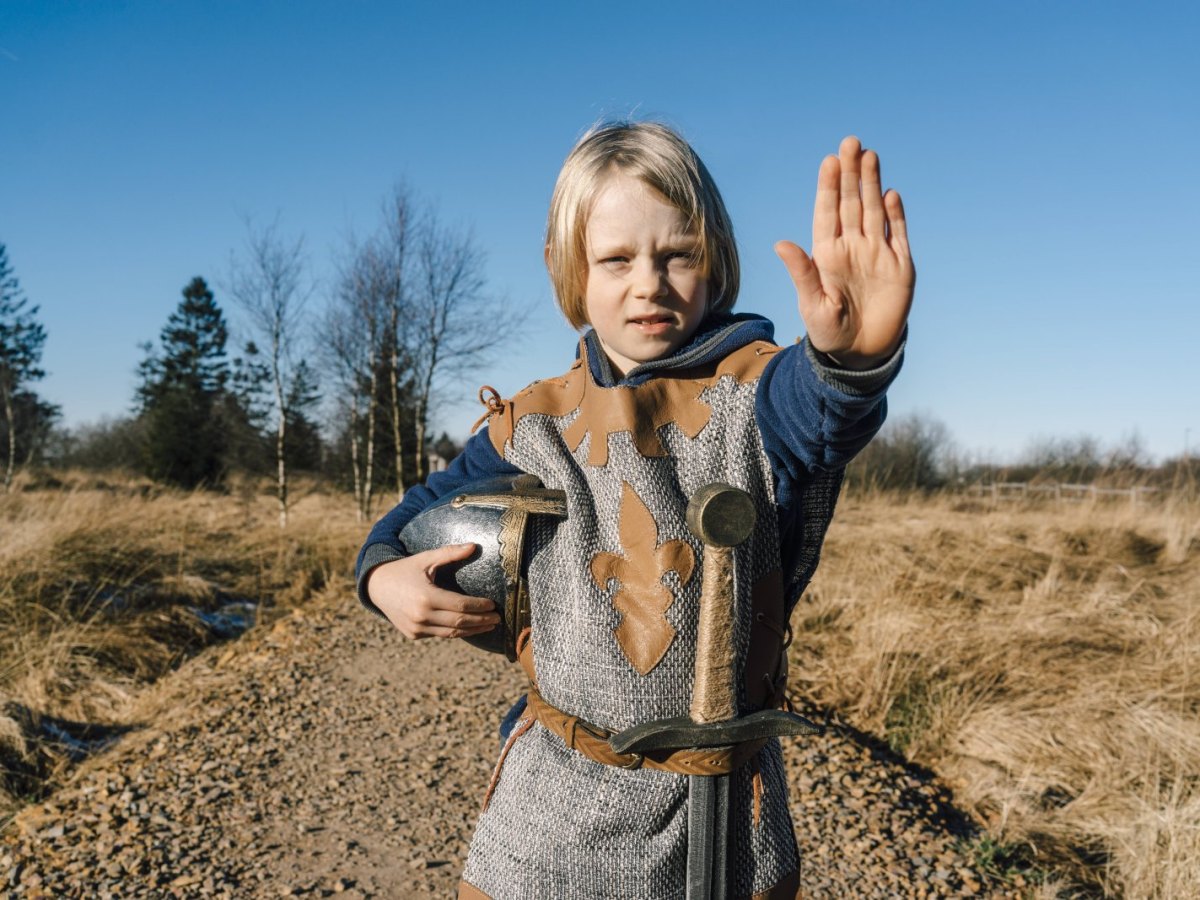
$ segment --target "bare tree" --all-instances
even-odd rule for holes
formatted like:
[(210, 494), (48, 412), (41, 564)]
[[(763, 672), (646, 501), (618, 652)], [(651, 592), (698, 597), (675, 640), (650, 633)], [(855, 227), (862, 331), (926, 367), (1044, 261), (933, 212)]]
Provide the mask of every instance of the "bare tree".
[(920, 412), (888, 420), (880, 432), (849, 465), (846, 471), (847, 485), (871, 489), (912, 490), (933, 491), (946, 483), (955, 464), (952, 439), (946, 426), (940, 421)]
[[(342, 396), (338, 417), (347, 416), (354, 489), (360, 518), (369, 516), (375, 472), (382, 468), (378, 447), (391, 443), (398, 500), (411, 473), (420, 482), (428, 475), (424, 451), (433, 397), (484, 362), (522, 320), (508, 304), (488, 297), (483, 271), (484, 255), (471, 233), (442, 227), (431, 209), (417, 202), (405, 186), (399, 185), (386, 197), (379, 229), (362, 244), (351, 239), (341, 262), (337, 288), (322, 327), (321, 341), (326, 370), (334, 373)], [(410, 471), (409, 453), (417, 460), (415, 472)]]
[(228, 290), (245, 315), (250, 328), (265, 348), (275, 402), (277, 491), (280, 527), (286, 527), (288, 514), (288, 484), (285, 445), (290, 400), (296, 369), (296, 354), (304, 308), (313, 288), (305, 282), (306, 263), (302, 238), (289, 242), (280, 237), (277, 222), (259, 230), (247, 223), (248, 234), (243, 256), (232, 258)]
[[(411, 318), (411, 292), (409, 283), (412, 266), (411, 249), (414, 242), (419, 240), (424, 227), (409, 190), (404, 184), (397, 184), (383, 205), (383, 225), (376, 243), (378, 248), (377, 257), (382, 266), (383, 303), (386, 310), (387, 326), (384, 349), (388, 357), (389, 411), (393, 442), (397, 502), (403, 497), (405, 478), (404, 449), (400, 387), (404, 365), (401, 358), (405, 347), (405, 332)], [(421, 481), (421, 442), (417, 442), (417, 478)]]
[(352, 237), (342, 261), (336, 290), (323, 321), (321, 347), (326, 369), (334, 374), (348, 415), (348, 431), (351, 448), (351, 467), (358, 519), (364, 522), (369, 516), (372, 503), (376, 424), (378, 407), (380, 359), (383, 351), (382, 341), (384, 313), (382, 305), (384, 268), (374, 241), (359, 245)]
[(526, 315), (506, 301), (487, 295), (484, 271), (485, 255), (471, 231), (442, 226), (432, 214), (419, 234), (411, 323), (408, 329), (408, 350), (415, 381), (415, 432), (418, 480), (425, 479), (425, 441), (432, 398), (452, 382), (487, 362), (522, 325)]

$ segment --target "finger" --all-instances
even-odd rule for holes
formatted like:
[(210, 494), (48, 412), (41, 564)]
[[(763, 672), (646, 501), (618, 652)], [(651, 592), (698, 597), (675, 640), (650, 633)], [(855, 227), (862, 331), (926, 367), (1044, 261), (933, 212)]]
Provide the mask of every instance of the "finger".
[(494, 629), (496, 625), (489, 625), (481, 628), (456, 628), (441, 626), (422, 626), (418, 628), (413, 628), (408, 631), (401, 629), (408, 638), (416, 640), (427, 638), (464, 638), (486, 633)]
[(489, 630), (497, 625), (501, 619), (495, 604), (489, 599), (464, 595), (433, 587), (429, 592), (401, 613), (396, 624), (409, 636), (428, 633), (431, 629), (454, 630)]
[(775, 251), (789, 272), (801, 301), (807, 304), (819, 300), (823, 293), (819, 271), (802, 248), (790, 241), (779, 241), (774, 246)]
[(423, 607), (430, 611), (457, 613), (477, 615), (498, 615), (495, 602), (488, 598), (469, 595), (431, 585), (423, 598)]
[(862, 169), (861, 183), (863, 215), (863, 233), (869, 237), (886, 238), (885, 227), (885, 214), (881, 186), (881, 174), (879, 157), (874, 151), (868, 150), (862, 154)]
[(859, 190), (861, 163), (861, 144), (856, 137), (850, 136), (842, 140), (839, 150), (839, 160), (841, 172), (840, 183), (839, 214), (841, 222), (841, 234), (861, 233), (862, 225), (862, 203)]
[(416, 615), (413, 620), (413, 624), (423, 629), (434, 628), (444, 628), (454, 630), (488, 630), (499, 624), (500, 617), (493, 604), (487, 600), (490, 612), (471, 612), (442, 608), (432, 608)]
[(500, 615), (494, 611), (486, 615), (474, 615), (466, 613), (452, 613), (441, 610), (422, 609), (395, 617), (389, 617), (395, 627), (409, 639), (419, 639), (427, 637), (462, 637), (489, 632), (500, 624)]
[(822, 162), (819, 171), (813, 222), (813, 244), (823, 240), (831, 240), (837, 237), (839, 231), (838, 208), (838, 192), (840, 165), (837, 156), (827, 156)]
[(890, 189), (883, 198), (890, 244), (897, 255), (910, 256), (905, 215), (901, 198), (897, 191)]

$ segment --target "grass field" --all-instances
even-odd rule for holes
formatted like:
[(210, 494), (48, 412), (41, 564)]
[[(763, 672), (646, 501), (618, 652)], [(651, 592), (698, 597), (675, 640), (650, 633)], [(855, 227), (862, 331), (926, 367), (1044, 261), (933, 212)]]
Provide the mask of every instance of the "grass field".
[[(960, 497), (843, 497), (816, 579), (793, 619), (791, 687), (946, 778), (963, 805), (987, 825), (993, 841), (978, 850), (1001, 859), (1013, 851), (1115, 897), (1188, 897), (1200, 879), (1200, 523), (1196, 504), (1170, 499), (1136, 508), (1127, 503), (990, 505)], [(227, 494), (178, 492), (126, 477), (70, 473), (21, 481), (0, 505), (0, 821), (55, 783), (70, 763), (70, 749), (38, 736), (40, 722), (60, 722), (84, 738), (124, 724), (137, 690), (215, 639), (199, 614), (240, 599), (259, 603), (263, 622), (331, 582), (344, 581), (351, 612), (349, 567), (365, 528), (354, 517), (352, 499), (311, 485), (300, 489), (290, 525), (281, 535), (270, 497), (249, 484)]]
[(262, 625), (334, 580), (347, 582), (361, 536), (349, 498), (299, 484), (292, 525), (281, 535), (271, 496), (248, 484), (230, 494), (176, 491), (124, 475), (58, 474), (18, 480), (12, 493), (0, 496), (0, 822), (55, 781), (80, 748), (70, 740), (78, 737), (84, 747), (100, 745), (113, 728), (126, 724), (134, 696), (143, 687), (218, 638), (203, 616), (239, 604), (254, 603)]
[(994, 507), (957, 497), (913, 498), (843, 497), (817, 577), (793, 619), (792, 689), (834, 709), (858, 727), (885, 737), (895, 749), (936, 771), (952, 785), (960, 802), (986, 823), (998, 846), (1013, 845), (1062, 868), (1111, 896), (1175, 898), (1193, 896), (1200, 879), (1200, 518), (1196, 504), (1170, 500), (1153, 507), (1116, 503), (1009, 505)]

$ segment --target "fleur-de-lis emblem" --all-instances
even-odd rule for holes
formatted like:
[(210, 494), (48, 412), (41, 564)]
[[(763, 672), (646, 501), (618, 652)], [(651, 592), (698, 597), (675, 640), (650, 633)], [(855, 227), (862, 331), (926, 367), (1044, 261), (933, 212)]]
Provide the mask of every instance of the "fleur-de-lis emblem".
[(672, 592), (662, 581), (668, 571), (676, 571), (681, 587), (692, 578), (695, 564), (694, 554), (689, 544), (682, 540), (673, 540), (659, 546), (657, 524), (646, 505), (628, 483), (623, 483), (618, 532), (625, 556), (601, 551), (592, 558), (590, 569), (595, 585), (603, 591), (611, 578), (621, 583), (613, 598), (613, 605), (623, 618), (613, 634), (624, 654), (638, 674), (647, 675), (664, 656), (677, 631), (664, 616), (674, 599)]

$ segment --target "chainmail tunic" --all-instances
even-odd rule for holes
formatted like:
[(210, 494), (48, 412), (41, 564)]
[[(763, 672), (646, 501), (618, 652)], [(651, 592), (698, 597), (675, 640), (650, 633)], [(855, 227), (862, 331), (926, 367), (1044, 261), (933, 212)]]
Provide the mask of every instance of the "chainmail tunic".
[[(658, 374), (693, 386), (680, 410), (709, 416), (693, 438), (671, 420), (654, 431), (665, 455), (647, 455), (635, 442), (633, 423), (622, 419), (646, 414), (635, 403), (622, 414), (587, 392), (579, 406), (562, 414), (543, 398), (562, 389), (563, 378), (536, 383), (505, 404), (502, 422), (490, 422), (491, 439), (505, 460), (567, 494), (568, 516), (563, 522), (532, 529), (529, 574), (533, 654), (539, 691), (550, 704), (613, 732), (656, 719), (687, 715), (692, 691), (703, 547), (684, 524), (689, 495), (710, 482), (723, 482), (747, 490), (757, 509), (757, 529), (736, 551), (734, 636), (739, 673), (744, 669), (752, 624), (751, 589), (782, 567), (772, 473), (755, 421), (755, 386), (775, 346), (757, 342), (730, 354), (717, 374), (718, 361), (691, 370)], [(685, 891), (688, 778), (682, 774), (604, 765), (566, 747), (559, 738), (537, 723), (512, 740), (490, 802), (479, 818), (463, 879), (492, 898), (682, 898)], [(730, 866), (734, 898), (769, 889), (799, 867), (779, 743), (772, 739), (756, 757), (763, 787), (759, 817), (755, 824), (751, 766), (744, 766), (731, 777)], [(656, 548), (675, 540), (690, 544), (695, 567), (683, 583), (680, 571), (664, 571), (659, 580), (672, 594), (664, 617), (675, 633), (651, 670), (640, 675), (614, 634), (623, 617), (613, 602), (625, 586), (615, 577), (600, 585), (591, 565), (596, 555), (615, 554), (646, 566)], [(621, 545), (633, 501), (631, 494), (648, 510), (656, 533), (640, 547)], [(597, 386), (583, 358), (563, 379), (586, 378), (585, 392), (636, 391), (634, 386)], [(588, 429), (574, 450), (563, 434), (573, 423)], [(598, 466), (592, 442), (607, 439), (607, 459)], [(736, 680), (740, 713), (750, 712), (742, 678)]]

